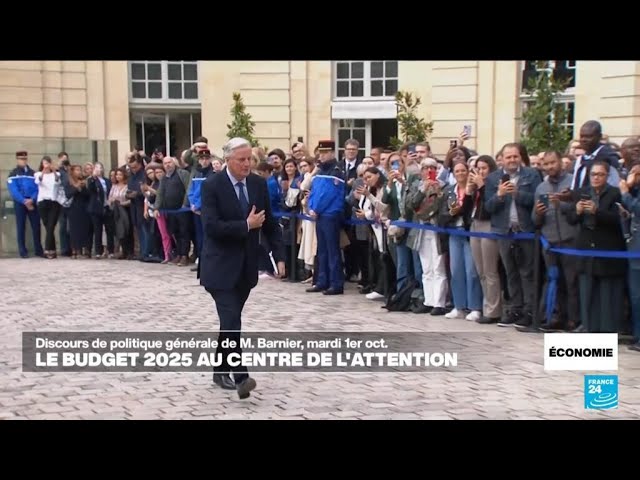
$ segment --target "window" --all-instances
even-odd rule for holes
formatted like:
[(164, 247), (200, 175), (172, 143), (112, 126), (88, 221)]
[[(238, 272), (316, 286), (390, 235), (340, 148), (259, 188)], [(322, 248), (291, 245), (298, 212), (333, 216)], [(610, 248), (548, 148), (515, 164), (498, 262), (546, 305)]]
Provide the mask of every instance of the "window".
[(572, 100), (567, 100), (562, 103), (566, 103), (567, 111), (567, 116), (566, 121), (561, 124), (568, 128), (570, 132), (570, 136), (572, 139), (576, 137), (574, 136), (575, 122), (575, 102)]
[[(560, 93), (558, 101), (566, 104), (568, 109), (567, 120), (562, 124), (569, 128), (572, 139), (574, 134), (575, 110), (575, 100), (573, 90), (576, 84), (576, 60), (548, 60), (546, 67), (552, 69), (556, 78), (565, 78), (569, 80), (567, 88), (564, 92)], [(522, 112), (527, 108), (527, 104), (530, 100), (530, 96), (524, 91), (529, 79), (535, 76), (536, 72), (540, 71), (536, 64), (536, 61), (526, 61), (521, 63), (523, 68), (522, 77), (522, 88), (520, 98), (522, 105)], [(524, 126), (521, 121), (521, 133), (524, 134)]]
[[(576, 86), (576, 60), (547, 60), (547, 68), (552, 68), (555, 78), (568, 80), (567, 90)], [(537, 61), (524, 61), (522, 65), (523, 67), (521, 83), (521, 90), (524, 91), (529, 83), (530, 79), (535, 78), (536, 74), (541, 70), (537, 65)]]
[(576, 60), (554, 60), (554, 77), (561, 79), (568, 79), (568, 84), (567, 88), (571, 88), (575, 87), (576, 75)]
[(398, 90), (398, 61), (339, 61), (334, 64), (335, 83), (334, 98), (339, 99), (384, 99), (393, 98)]
[[(571, 138), (575, 138), (574, 136), (575, 122), (575, 102), (573, 98), (560, 99), (559, 103), (562, 103), (566, 105), (567, 111), (566, 121), (563, 122), (562, 125), (568, 128), (570, 133)], [(530, 99), (526, 98), (522, 102), (522, 110), (523, 112), (527, 109), (528, 105), (531, 101)], [(520, 129), (523, 136), (527, 133), (525, 125), (520, 121), (521, 127)]]
[(366, 133), (371, 127), (367, 125), (368, 121), (362, 119), (348, 120), (338, 120), (336, 138), (338, 138), (337, 146), (338, 148), (338, 154), (337, 158), (340, 159), (344, 157), (344, 146), (346, 141), (350, 139), (356, 139), (359, 143), (358, 159), (364, 158), (367, 148), (367, 139), (371, 137)]
[(163, 149), (167, 155), (179, 157), (182, 151), (191, 147), (195, 138), (201, 135), (201, 112), (187, 112), (173, 111), (169, 112), (155, 111), (141, 111), (133, 110), (131, 114), (131, 138), (135, 138), (135, 143), (143, 148), (145, 152), (150, 156), (155, 149)]
[(198, 65), (196, 61), (131, 61), (130, 66), (130, 100), (134, 102), (197, 102), (199, 97), (198, 86)]

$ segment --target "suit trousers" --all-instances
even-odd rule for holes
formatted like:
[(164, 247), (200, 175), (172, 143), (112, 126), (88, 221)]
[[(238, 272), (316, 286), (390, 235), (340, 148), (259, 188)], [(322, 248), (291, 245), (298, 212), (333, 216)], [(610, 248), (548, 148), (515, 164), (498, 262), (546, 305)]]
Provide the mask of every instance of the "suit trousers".
[(17, 239), (19, 252), (22, 257), (26, 257), (28, 253), (25, 242), (25, 238), (26, 220), (29, 220), (31, 227), (35, 252), (36, 256), (43, 256), (43, 251), (41, 241), (41, 237), (40, 216), (37, 208), (30, 210), (23, 204), (15, 203), (15, 212), (17, 228)]
[[(576, 257), (545, 252), (543, 256), (547, 273), (552, 265), (558, 266), (561, 274), (557, 284), (556, 304), (554, 308), (558, 311), (559, 318), (564, 325), (571, 324), (576, 327), (580, 322), (580, 299), (578, 275), (576, 264)], [(542, 299), (540, 303), (540, 318), (544, 319), (546, 307), (546, 293), (549, 286), (549, 280), (545, 277)], [(555, 243), (551, 246), (559, 248), (573, 248), (573, 241)]]
[(498, 242), (500, 256), (504, 265), (506, 273), (507, 287), (509, 295), (509, 299), (506, 303), (506, 311), (511, 312), (518, 312), (526, 314), (533, 314), (534, 308), (535, 297), (534, 272), (534, 257), (535, 249), (534, 240), (523, 240), (501, 239)]
[[(181, 212), (179, 213), (172, 213), (167, 215), (167, 225), (169, 232), (174, 236), (176, 243), (177, 256), (189, 256), (190, 238), (190, 223), (192, 220), (192, 212)], [(147, 249), (151, 252), (151, 247)]]
[(342, 219), (340, 216), (321, 216), (318, 217), (316, 229), (318, 249), (317, 255), (318, 261), (318, 273), (316, 286), (321, 289), (326, 289), (331, 288), (337, 291), (343, 291), (344, 287), (344, 273), (340, 245), (340, 234)]
[[(241, 365), (232, 367), (229, 364), (228, 359), (230, 354), (238, 354), (237, 359), (241, 358), (242, 352), (240, 345), (242, 320), (241, 319), (242, 311), (249, 296), (250, 290), (249, 286), (237, 286), (230, 290), (215, 290), (207, 289), (214, 300), (218, 314), (220, 327), (220, 332), (218, 338), (218, 346), (216, 352), (216, 356), (222, 359), (220, 366), (214, 368), (214, 373), (221, 374), (233, 373), (233, 377), (236, 384), (240, 383), (248, 377), (248, 371), (246, 367)], [(233, 347), (226, 344), (233, 342)]]

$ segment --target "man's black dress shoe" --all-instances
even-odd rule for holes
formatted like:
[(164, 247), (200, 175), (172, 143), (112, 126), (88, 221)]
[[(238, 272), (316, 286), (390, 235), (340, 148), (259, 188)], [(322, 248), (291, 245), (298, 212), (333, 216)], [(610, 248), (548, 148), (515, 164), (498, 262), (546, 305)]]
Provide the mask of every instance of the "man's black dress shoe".
[(325, 295), (340, 295), (344, 293), (343, 290), (338, 290), (331, 288), (329, 288), (322, 293)]
[(250, 396), (250, 392), (256, 388), (256, 382), (253, 378), (249, 377), (244, 380), (236, 385), (237, 392), (240, 399), (245, 399)]
[(233, 381), (228, 374), (213, 374), (213, 382), (217, 385), (224, 389), (231, 390), (237, 389)]
[(307, 289), (306, 288), (306, 292), (310, 293), (323, 292), (323, 289), (316, 287), (318, 286), (314, 286)]

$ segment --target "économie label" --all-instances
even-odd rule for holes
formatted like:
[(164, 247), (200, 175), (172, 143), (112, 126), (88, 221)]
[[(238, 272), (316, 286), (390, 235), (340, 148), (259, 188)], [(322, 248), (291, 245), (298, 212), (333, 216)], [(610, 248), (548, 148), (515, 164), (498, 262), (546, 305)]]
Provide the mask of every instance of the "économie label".
[(544, 335), (544, 369), (548, 370), (611, 371), (618, 371), (618, 333), (552, 333)]

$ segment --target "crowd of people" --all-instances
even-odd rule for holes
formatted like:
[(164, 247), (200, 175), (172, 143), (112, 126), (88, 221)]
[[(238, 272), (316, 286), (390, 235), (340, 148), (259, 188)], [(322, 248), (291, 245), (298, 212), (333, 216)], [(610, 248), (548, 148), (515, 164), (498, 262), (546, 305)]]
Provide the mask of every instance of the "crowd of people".
[[(253, 171), (267, 181), (271, 207), (281, 223), (288, 276), (307, 285), (308, 294), (343, 295), (346, 282), (357, 283), (358, 290), (368, 301), (379, 301), (388, 309), (460, 319), (531, 331), (535, 314), (541, 318), (543, 331), (614, 332), (634, 335), (632, 349), (640, 351), (640, 258), (609, 258), (570, 254), (561, 250), (640, 251), (640, 138), (631, 136), (620, 147), (605, 140), (600, 122), (590, 121), (581, 126), (579, 136), (562, 151), (529, 152), (520, 142), (507, 143), (495, 156), (466, 148), (467, 132), (460, 135), (442, 160), (435, 157), (428, 142), (408, 143), (398, 149), (374, 148), (362, 158), (359, 142), (351, 138), (344, 143), (344, 158), (337, 158), (335, 141), (321, 141), (312, 153), (302, 142), (293, 144), (290, 151), (253, 149)], [(28, 166), (27, 152), (17, 152), (17, 165), (7, 181), (16, 209), (20, 255), (27, 257), (24, 234), (27, 217), (32, 225), (36, 255), (52, 259), (59, 254), (73, 258), (120, 258), (187, 266), (196, 262), (202, 247), (200, 188), (205, 179), (225, 168), (225, 159), (212, 155), (206, 138), (201, 137), (178, 158), (166, 157), (160, 148), (149, 157), (137, 147), (127, 155), (126, 164), (106, 174), (101, 164), (72, 165), (65, 151), (59, 154), (57, 163), (44, 156), (36, 172)], [(260, 246), (260, 277), (278, 279), (278, 270), (265, 237)], [(539, 232), (547, 243), (539, 251), (533, 233)], [(40, 240), (40, 221), (46, 230), (44, 250)], [(54, 233), (58, 224), (59, 243)]]

